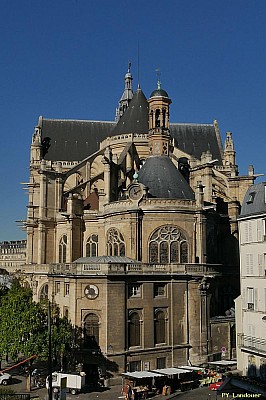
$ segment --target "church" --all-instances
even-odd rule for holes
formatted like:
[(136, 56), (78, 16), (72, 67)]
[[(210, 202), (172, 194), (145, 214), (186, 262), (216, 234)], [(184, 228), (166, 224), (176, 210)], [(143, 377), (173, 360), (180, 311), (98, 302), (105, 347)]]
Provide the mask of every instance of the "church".
[(253, 167), (249, 165), (247, 175), (239, 176), (232, 134), (227, 131), (223, 145), (217, 121), (205, 124), (170, 122), (171, 99), (159, 81), (147, 99), (140, 86), (133, 90), (131, 68), (129, 64), (125, 79), (125, 86), (116, 111), (115, 121), (67, 120), (40, 117), (33, 133), (30, 151), (30, 176), (28, 184), (28, 211), (26, 223), (27, 239), (27, 257), (25, 269), (36, 302), (46, 297), (59, 306), (62, 316), (66, 316), (74, 326), (80, 329), (83, 345), (76, 351), (77, 362), (82, 362), (88, 377), (92, 379), (99, 369), (111, 376), (127, 371), (150, 370), (181, 365), (201, 365), (220, 356), (220, 349), (211, 333), (211, 318), (224, 315), (232, 307), (239, 292), (238, 218), (244, 195), (255, 179)]

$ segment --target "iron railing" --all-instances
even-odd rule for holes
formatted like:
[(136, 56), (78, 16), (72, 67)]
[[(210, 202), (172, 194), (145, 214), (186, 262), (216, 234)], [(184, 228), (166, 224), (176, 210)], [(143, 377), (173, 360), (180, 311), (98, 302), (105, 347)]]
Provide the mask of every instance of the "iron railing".
[(241, 333), (239, 334), (238, 335), (238, 347), (240, 348), (244, 348), (259, 352), (265, 353), (266, 355), (266, 339), (259, 338), (251, 336), (246, 335), (242, 333)]

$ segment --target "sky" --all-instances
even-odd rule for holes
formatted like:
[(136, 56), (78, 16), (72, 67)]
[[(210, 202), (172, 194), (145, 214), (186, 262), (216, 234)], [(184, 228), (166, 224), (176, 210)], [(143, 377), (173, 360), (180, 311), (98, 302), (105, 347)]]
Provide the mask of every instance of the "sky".
[[(27, 193), (20, 183), (29, 181), (29, 154), (32, 135), (39, 116), (62, 119), (114, 120), (116, 108), (124, 87), (124, 77), (129, 62), (132, 62), (133, 85), (135, 90), (139, 81), (147, 98), (156, 87), (156, 69), (160, 69), (162, 88), (167, 91), (172, 100), (170, 122), (212, 123), (214, 119), (218, 120), (223, 144), (227, 131), (232, 131), (240, 175), (246, 175), (250, 164), (254, 165), (256, 174), (265, 174), (265, 124), (264, 119), (266, 100), (266, 0), (133, 0), (0, 0), (0, 41), (1, 45), (0, 64), (0, 129), (2, 144), (0, 148), (0, 184), (1, 190), (0, 213), (0, 241), (25, 239), (26, 235), (15, 221), (25, 220), (27, 213)], [(261, 176), (258, 181), (266, 179)]]

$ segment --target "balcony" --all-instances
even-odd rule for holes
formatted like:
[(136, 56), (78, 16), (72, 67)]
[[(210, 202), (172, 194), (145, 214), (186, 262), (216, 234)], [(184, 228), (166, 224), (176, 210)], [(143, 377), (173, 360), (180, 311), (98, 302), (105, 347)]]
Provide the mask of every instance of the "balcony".
[(67, 263), (65, 264), (51, 264), (49, 267), (49, 274), (52, 275), (122, 275), (141, 275), (150, 274), (154, 275), (163, 274), (172, 274), (192, 276), (212, 275), (215, 276), (219, 275), (224, 272), (229, 272), (219, 265), (193, 264), (161, 264), (139, 263)]
[(259, 338), (246, 335), (242, 333), (241, 333), (239, 334), (238, 335), (238, 347), (243, 351), (249, 352), (253, 354), (261, 355), (265, 358), (266, 352), (266, 339)]

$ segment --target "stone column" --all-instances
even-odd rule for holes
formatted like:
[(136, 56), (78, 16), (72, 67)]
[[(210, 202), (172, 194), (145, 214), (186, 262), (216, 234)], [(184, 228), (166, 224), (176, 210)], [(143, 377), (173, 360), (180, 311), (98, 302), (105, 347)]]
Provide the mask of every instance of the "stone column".
[(209, 340), (210, 334), (209, 329), (209, 297), (208, 290), (211, 284), (207, 282), (207, 278), (203, 277), (198, 287), (200, 294), (200, 356), (207, 361), (208, 350), (209, 344)]

